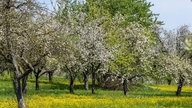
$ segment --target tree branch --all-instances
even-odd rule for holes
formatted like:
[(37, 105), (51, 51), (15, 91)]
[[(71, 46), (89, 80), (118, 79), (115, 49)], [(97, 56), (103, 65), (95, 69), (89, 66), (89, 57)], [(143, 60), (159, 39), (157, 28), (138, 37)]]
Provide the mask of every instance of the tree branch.
[(100, 68), (101, 64), (100, 62), (95, 69), (94, 71), (96, 72), (96, 71)]
[(127, 79), (130, 80), (131, 80), (137, 77), (141, 77), (145, 75), (143, 74), (138, 75), (140, 74), (138, 74), (133, 76)]
[(34, 67), (38, 65), (42, 59), (48, 55), (50, 53), (46, 53), (44, 54), (39, 58), (37, 60), (35, 64), (33, 65)]
[(52, 72), (53, 73), (56, 69), (52, 70), (48, 70), (40, 74), (39, 77), (40, 77), (45, 74), (48, 73)]
[(28, 74), (32, 72), (33, 71), (29, 69), (25, 71), (24, 74), (20, 75), (18, 78), (19, 80), (23, 78), (28, 75)]
[(23, 6), (28, 4), (28, 2), (25, 2), (20, 4), (16, 6), (13, 6), (17, 9)]
[(27, 61), (24, 57), (21, 57), (22, 59), (33, 72), (34, 70), (34, 68), (32, 64)]

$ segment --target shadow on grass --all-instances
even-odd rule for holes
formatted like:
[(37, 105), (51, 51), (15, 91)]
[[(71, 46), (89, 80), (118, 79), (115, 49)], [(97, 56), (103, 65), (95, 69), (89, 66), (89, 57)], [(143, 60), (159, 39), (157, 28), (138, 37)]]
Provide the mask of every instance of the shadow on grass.
[(48, 81), (44, 80), (40, 80), (39, 82), (40, 88), (39, 90), (35, 90), (35, 81), (29, 81), (30, 85), (29, 83), (30, 89), (29, 91), (31, 92), (27, 92), (27, 96), (28, 94), (30, 95), (34, 95), (34, 94), (43, 96), (48, 95), (54, 96), (58, 96), (62, 94), (74, 94), (80, 96), (96, 96), (96, 95), (100, 96), (104, 94), (105, 90), (104, 91), (101, 87), (100, 88), (97, 84), (95, 88), (96, 89), (96, 93), (93, 95), (91, 91), (91, 86), (92, 86), (90, 83), (89, 88), (90, 86), (89, 90), (85, 90), (84, 87), (84, 85), (79, 83), (74, 85), (74, 93), (70, 93), (69, 88), (69, 84), (68, 84), (65, 82), (58, 81), (58, 82), (49, 83)]
[[(40, 80), (40, 90), (36, 91), (35, 88), (35, 81), (33, 80), (29, 80), (28, 83), (28, 90), (27, 95), (35, 95), (33, 94), (46, 95), (57, 96), (61, 94), (70, 94), (69, 89), (69, 84), (60, 82), (59, 81), (57, 82), (50, 83), (46, 80)], [(144, 87), (145, 86), (137, 88), (131, 88), (133, 89), (129, 92), (128, 96), (133, 97), (140, 96), (149, 97), (153, 96), (168, 97), (176, 97), (176, 95), (174, 91), (162, 91), (158, 89), (154, 89), (146, 86)], [(15, 96), (14, 93), (14, 91), (12, 87), (12, 81), (10, 80), (2, 80), (1, 78), (0, 82), (2, 83), (0, 86), (0, 98), (3, 97), (11, 97)], [(87, 90), (85, 90), (83, 84), (75, 84), (74, 87), (74, 94), (79, 95), (91, 95), (91, 89)], [(121, 91), (116, 93), (114, 90), (104, 89), (98, 86), (96, 86), (96, 95), (98, 94), (102, 95), (106, 93), (107, 93), (108, 90), (113, 92), (117, 94), (112, 94), (110, 93), (107, 95), (121, 95)], [(192, 92), (182, 92), (180, 97), (192, 97)], [(101, 91), (97, 92), (98, 88)], [(91, 87), (91, 84), (88, 86)], [(123, 97), (123, 93), (122, 91), (122, 95)]]
[[(135, 88), (130, 91), (129, 94), (131, 97), (134, 96), (140, 96), (149, 97), (153, 96), (162, 97), (176, 97), (176, 91), (163, 91), (158, 89), (154, 89), (146, 86), (144, 87), (145, 86), (138, 88), (135, 89)], [(44, 90), (42, 87), (42, 90), (46, 93), (44, 94), (51, 93), (60, 94), (64, 93), (66, 94), (70, 94), (69, 90), (69, 86), (68, 84), (64, 84), (59, 82), (54, 82), (51, 84), (49, 82), (41, 82), (41, 84), (50, 84), (50, 85), (45, 85), (50, 87), (46, 88), (44, 85)], [(78, 85), (74, 85), (74, 91), (75, 93), (73, 94), (80, 95), (91, 95), (91, 90), (89, 89), (90, 90), (85, 90), (83, 84), (76, 84)], [(180, 97), (192, 97), (192, 92), (182, 92)], [(114, 91), (115, 93), (115, 90), (104, 89), (98, 86), (96, 86), (96, 89), (97, 89), (106, 91)], [(93, 86), (90, 83), (89, 87)], [(96, 91), (96, 95), (97, 94), (97, 90)], [(122, 91), (120, 90), (119, 90), (117, 91)], [(101, 91), (100, 93), (102, 93)], [(123, 93), (122, 94), (123, 96)]]
[[(48, 85), (50, 88), (51, 89), (55, 90), (54, 89), (62, 90), (69, 89), (69, 84), (67, 84), (68, 82), (67, 83), (57, 82), (53, 82), (51, 83), (46, 80), (40, 80), (39, 82), (40, 88), (47, 88)], [(83, 84), (74, 84), (74, 90), (78, 90), (76, 89), (81, 90), (85, 90), (85, 89)], [(35, 84), (35, 80), (29, 80), (29, 82)], [(97, 85), (95, 85), (95, 88), (98, 89), (98, 88), (101, 89), (103, 89)], [(92, 87), (91, 83), (90, 85), (89, 83), (89, 87)], [(43, 86), (40, 85), (44, 84), (43, 85)]]

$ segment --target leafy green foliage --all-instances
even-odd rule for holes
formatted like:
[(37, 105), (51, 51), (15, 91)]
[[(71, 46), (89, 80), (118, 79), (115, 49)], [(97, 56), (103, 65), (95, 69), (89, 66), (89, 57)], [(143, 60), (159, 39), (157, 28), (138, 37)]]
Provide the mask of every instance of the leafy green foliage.
[(153, 5), (145, 0), (93, 0), (87, 0), (87, 6), (89, 10), (88, 11), (90, 12), (91, 16), (95, 16), (93, 14), (97, 15), (94, 17), (97, 17), (98, 15), (103, 16), (104, 16), (107, 14), (108, 14), (113, 17), (117, 14), (121, 14), (124, 16), (126, 16), (126, 20), (125, 24), (128, 24), (128, 22), (136, 22), (140, 24), (145, 27), (149, 27), (155, 23), (158, 24), (162, 24), (162, 22), (161, 21), (157, 21), (157, 18), (158, 14), (154, 14), (150, 9)]

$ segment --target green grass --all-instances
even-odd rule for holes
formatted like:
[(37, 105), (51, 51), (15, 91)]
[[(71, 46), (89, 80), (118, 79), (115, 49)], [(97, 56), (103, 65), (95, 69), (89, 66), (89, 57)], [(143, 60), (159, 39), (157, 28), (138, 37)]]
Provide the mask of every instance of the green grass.
[[(115, 108), (132, 108), (130, 107), (137, 108), (159, 108), (168, 107), (177, 108), (184, 107), (188, 108), (192, 107), (192, 92), (189, 91), (192, 90), (192, 87), (184, 87), (183, 89), (182, 96), (176, 98), (174, 88), (175, 90), (176, 85), (166, 86), (168, 85), (155, 85), (151, 86), (145, 85), (135, 86), (131, 87), (131, 89), (128, 94), (128, 96), (124, 96), (122, 91), (118, 91), (106, 90), (98, 87), (96, 90), (96, 94), (91, 94), (91, 90), (85, 91), (83, 87), (82, 83), (78, 82), (76, 83), (75, 90), (75, 94), (70, 94), (68, 89), (69, 87), (68, 85), (69, 81), (62, 77), (58, 77), (53, 79), (54, 80), (53, 84), (48, 83), (48, 79), (44, 77), (40, 79), (40, 90), (36, 91), (35, 88), (35, 80), (29, 78), (28, 85), (28, 89), (27, 94), (24, 95), (26, 104), (29, 108), (43, 108), (41, 107), (50, 108), (72, 108), (76, 107), (85, 108), (110, 108), (108, 107)], [(17, 106), (15, 94), (14, 93), (11, 79), (9, 77), (5, 78), (0, 76), (0, 108), (14, 108)]]

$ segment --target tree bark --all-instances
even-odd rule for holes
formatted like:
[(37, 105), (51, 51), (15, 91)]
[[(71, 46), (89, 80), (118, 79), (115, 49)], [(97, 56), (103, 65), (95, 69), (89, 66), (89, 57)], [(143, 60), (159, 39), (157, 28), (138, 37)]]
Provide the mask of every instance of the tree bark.
[(167, 79), (168, 85), (171, 85), (172, 80), (171, 79)]
[(53, 74), (54, 73), (50, 72), (48, 73), (49, 77), (49, 83), (52, 83), (53, 81), (52, 82)]
[(17, 98), (18, 104), (18, 108), (26, 108), (24, 101), (24, 99), (23, 95), (20, 81), (16, 76), (15, 74), (14, 76), (13, 82), (14, 88), (14, 90)]
[(70, 76), (70, 93), (74, 93), (74, 79), (76, 79), (72, 77), (74, 76)]
[(180, 96), (181, 94), (182, 89), (184, 81), (185, 81), (184, 76), (180, 76), (178, 84), (178, 87), (176, 92), (176, 96)]
[(89, 76), (86, 72), (83, 72), (84, 80), (84, 86), (85, 90), (88, 90), (89, 88), (88, 80)]
[(91, 69), (92, 73), (92, 94), (95, 94), (95, 88), (96, 74), (97, 70), (100, 68), (101, 64), (100, 62), (95, 68), (95, 65), (94, 64), (90, 64), (92, 65)]
[(25, 93), (27, 92), (27, 85), (28, 75), (26, 76), (22, 79), (22, 92)]
[(92, 72), (92, 94), (95, 94), (95, 72)]
[(11, 54), (12, 58), (12, 62), (15, 68), (14, 76), (13, 79), (13, 83), (14, 89), (17, 99), (18, 104), (18, 108), (26, 108), (24, 101), (23, 92), (22, 91), (21, 80), (20, 82), (21, 78), (20, 80), (19, 75), (20, 72), (18, 68), (18, 63), (17, 63), (15, 55), (12, 53)]
[(36, 90), (39, 90), (39, 75), (37, 75), (39, 74), (35, 75), (36, 79)]
[(126, 96), (128, 92), (127, 79), (124, 79), (123, 82), (123, 87), (124, 95)]

